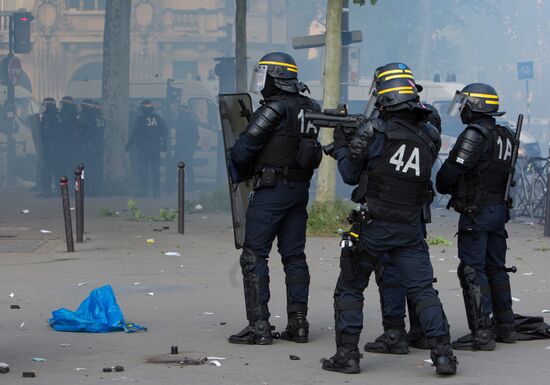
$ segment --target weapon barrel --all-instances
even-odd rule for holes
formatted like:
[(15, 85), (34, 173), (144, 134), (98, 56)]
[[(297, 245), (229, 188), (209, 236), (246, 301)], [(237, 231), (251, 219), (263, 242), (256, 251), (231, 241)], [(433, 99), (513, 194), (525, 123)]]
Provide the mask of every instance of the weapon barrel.
[(508, 176), (504, 198), (505, 198), (505, 202), (510, 202), (510, 191), (513, 180), (515, 170), (515, 166), (517, 161), (518, 153), (520, 145), (520, 139), (524, 115), (519, 113), (516, 127), (515, 138), (515, 143), (512, 155), (511, 164), (511, 168)]
[(304, 118), (309, 121), (315, 126), (328, 127), (335, 127), (339, 125), (343, 126), (352, 127), (356, 127), (360, 124), (362, 115), (337, 115), (327, 114), (320, 112), (305, 111)]

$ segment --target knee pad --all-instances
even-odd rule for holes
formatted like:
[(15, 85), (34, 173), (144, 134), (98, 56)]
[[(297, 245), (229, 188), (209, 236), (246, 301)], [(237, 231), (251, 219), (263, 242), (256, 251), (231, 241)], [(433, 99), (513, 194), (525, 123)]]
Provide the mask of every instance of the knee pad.
[(242, 273), (244, 277), (252, 273), (258, 262), (259, 257), (252, 250), (248, 248), (243, 248), (243, 251), (240, 257), (240, 265), (242, 269)]

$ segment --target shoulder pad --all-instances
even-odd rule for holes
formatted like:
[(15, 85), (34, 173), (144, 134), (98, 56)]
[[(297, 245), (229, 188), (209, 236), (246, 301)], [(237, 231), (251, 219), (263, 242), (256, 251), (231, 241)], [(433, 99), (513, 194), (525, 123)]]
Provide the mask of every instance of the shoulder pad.
[(319, 112), (321, 111), (321, 109), (320, 105), (313, 99), (305, 96), (301, 96), (306, 100), (307, 105), (307, 109), (308, 109), (312, 111)]
[(490, 128), (487, 127), (479, 124), (471, 123), (467, 126), (465, 132), (469, 129), (475, 130), (479, 131), (482, 135), (486, 137), (490, 137)]
[(478, 128), (482, 126), (480, 126), (474, 125), (476, 126), (469, 125), (463, 132), (460, 136), (461, 137), (467, 140), (474, 142), (480, 142), (482, 143), (485, 138), (489, 137), (489, 133), (487, 129), (483, 127), (484, 132)]
[(481, 131), (476, 127), (468, 126), (464, 132), (459, 136), (450, 154), (450, 159), (460, 165), (461, 165), (467, 169), (473, 168), (478, 160), (482, 151), (485, 138)]
[(264, 104), (254, 112), (246, 128), (246, 133), (254, 140), (262, 142), (268, 140), (277, 126), (278, 126), (284, 114), (284, 109), (281, 110), (281, 106), (285, 107), (282, 102), (269, 101)]
[(373, 131), (377, 131), (382, 133), (386, 131), (386, 126), (387, 128), (386, 122), (382, 119), (377, 117), (367, 120), (366, 123), (367, 123), (371, 126)]
[(440, 141), (441, 134), (439, 130), (438, 130), (436, 126), (429, 122), (424, 123), (424, 130), (430, 137), (433, 141)]
[(269, 108), (275, 112), (279, 115), (284, 115), (286, 110), (286, 103), (282, 98), (276, 97), (272, 97), (263, 101), (262, 106), (262, 107), (266, 107)]

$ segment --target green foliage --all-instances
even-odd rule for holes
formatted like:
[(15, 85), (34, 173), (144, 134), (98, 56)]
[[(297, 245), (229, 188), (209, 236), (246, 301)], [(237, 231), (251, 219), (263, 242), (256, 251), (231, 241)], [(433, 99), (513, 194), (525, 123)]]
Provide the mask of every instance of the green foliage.
[(161, 208), (159, 211), (159, 215), (155, 217), (151, 217), (150, 220), (155, 221), (160, 221), (164, 222), (169, 221), (176, 221), (178, 218), (178, 214), (177, 210), (175, 210), (168, 208)]
[(127, 202), (127, 206), (129, 214), (129, 219), (135, 221), (140, 221), (146, 219), (144, 215), (143, 214), (142, 210), (137, 207), (137, 203), (134, 199), (129, 199)]
[(349, 213), (354, 207), (352, 203), (340, 200), (334, 200), (336, 201), (322, 202), (314, 202), (308, 210), (308, 216), (307, 233), (311, 236), (335, 236), (348, 228), (349, 226), (346, 219)]
[(108, 208), (100, 208), (99, 211), (99, 216), (102, 217), (114, 217), (120, 215), (115, 210)]
[(427, 241), (428, 245), (433, 246), (451, 246), (452, 244), (453, 243), (443, 237), (428, 237)]

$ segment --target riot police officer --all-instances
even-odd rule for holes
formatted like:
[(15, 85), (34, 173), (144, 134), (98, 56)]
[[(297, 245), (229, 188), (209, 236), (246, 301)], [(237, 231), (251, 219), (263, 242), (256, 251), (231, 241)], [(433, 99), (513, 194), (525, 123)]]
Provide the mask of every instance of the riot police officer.
[[(511, 131), (495, 123), (495, 117), (505, 114), (499, 111), (499, 98), (494, 88), (486, 84), (472, 83), (458, 91), (449, 111), (450, 116), (460, 114), (462, 122), (467, 126), (458, 138), (452, 150), (437, 175), (436, 184), (437, 190), (443, 194), (451, 194), (450, 206), (460, 213), (458, 236), (458, 256), (460, 260), (457, 273), (463, 293), (468, 323), (471, 333), (452, 343), (456, 349), (473, 350), (494, 350), (495, 341), (513, 343), (518, 339), (515, 331), (509, 278), (505, 266), (507, 232), (505, 228), (508, 212), (504, 196), (511, 165), (514, 137)], [(496, 326), (496, 333), (493, 332), (490, 317), (492, 312)]]
[(161, 152), (166, 152), (167, 148), (168, 132), (165, 124), (163, 120), (158, 114), (154, 112), (155, 108), (153, 103), (149, 100), (145, 100), (140, 103), (141, 114), (136, 119), (133, 131), (125, 147), (127, 152), (134, 144), (138, 151), (139, 173), (139, 196), (147, 196), (149, 192), (149, 180), (152, 184), (153, 196), (160, 197), (160, 158)]
[(58, 125), (57, 124), (57, 108), (55, 99), (49, 97), (43, 98), (42, 106), (43, 110), (39, 127), (43, 158), (39, 168), (41, 177), (40, 178), (41, 183), (40, 196), (43, 197), (50, 197), (52, 193), (52, 182), (57, 182), (55, 159), (55, 151), (56, 141), (60, 139), (57, 134)]
[[(375, 269), (375, 276), (379, 289), (382, 318), (384, 333), (373, 342), (368, 342), (365, 346), (365, 351), (377, 353), (404, 354), (409, 351), (408, 347), (412, 346), (421, 349), (430, 349), (412, 302), (410, 298), (406, 298), (406, 289), (402, 282), (398, 270), (386, 254)], [(433, 200), (433, 193), (428, 195), (428, 200), (423, 207), (421, 220), (425, 239), (427, 236), (426, 224), (431, 222), (431, 212), (430, 205)], [(441, 133), (441, 118), (436, 108), (430, 104), (422, 103), (430, 112), (426, 120), (431, 124)], [(405, 301), (408, 307), (410, 330), (406, 335), (404, 319), (406, 316)], [(416, 84), (418, 91), (422, 89), (420, 85)], [(380, 68), (385, 70), (391, 64)], [(433, 191), (433, 187), (430, 182), (430, 190)]]
[(92, 181), (86, 191), (91, 196), (97, 196), (101, 190), (102, 184), (103, 161), (104, 147), (104, 134), (106, 126), (106, 122), (101, 113), (99, 104), (89, 99), (85, 99), (80, 103), (81, 111), (79, 116), (80, 136), (82, 158), (86, 167), (86, 178)]
[(428, 247), (424, 239), (421, 221), (421, 210), (429, 195), (429, 185), (432, 166), (436, 159), (440, 145), (440, 136), (436, 128), (425, 122), (428, 111), (419, 101), (417, 88), (412, 80), (405, 77), (396, 77), (374, 84), (368, 106), (380, 108), (379, 116), (368, 120), (361, 125), (348, 146), (341, 130), (335, 129), (334, 137), (337, 148), (333, 154), (338, 161), (338, 167), (344, 181), (351, 185), (358, 185), (352, 195), (352, 200), (362, 205), (352, 215), (358, 233), (352, 244), (343, 249), (340, 263), (341, 269), (334, 295), (336, 343), (337, 353), (329, 359), (323, 360), (322, 369), (345, 373), (356, 373), (360, 371), (358, 342), (363, 325), (363, 292), (374, 268), (384, 254), (388, 254), (397, 269), (418, 316), (431, 348), (431, 357), (438, 375), (447, 375), (456, 373), (457, 362), (450, 344), (449, 328), (441, 303), (433, 286), (433, 270), (430, 263)]
[(60, 108), (58, 114), (58, 125), (60, 138), (56, 144), (56, 154), (59, 170), (58, 175), (71, 175), (78, 162), (82, 161), (80, 151), (80, 144), (78, 120), (78, 112), (73, 97), (69, 96), (64, 96), (60, 102)]
[(301, 136), (301, 109), (316, 111), (321, 110), (315, 101), (300, 94), (308, 88), (297, 79), (298, 67), (290, 55), (280, 52), (274, 52), (263, 56), (255, 67), (250, 90), (264, 96), (260, 108), (254, 112), (246, 128), (230, 151), (230, 169), (234, 173), (254, 176), (254, 190), (246, 215), (246, 234), (240, 262), (242, 268), (246, 310), (249, 325), (239, 333), (229, 337), (230, 343), (271, 345), (272, 339), (268, 302), (270, 298), (268, 259), (274, 238), (278, 237), (278, 250), (281, 255), (286, 277), (288, 325), (280, 338), (302, 343), (308, 341), (309, 325), (306, 319), (310, 276), (304, 252), (310, 180), (321, 159), (322, 153), (316, 135), (312, 137)]

